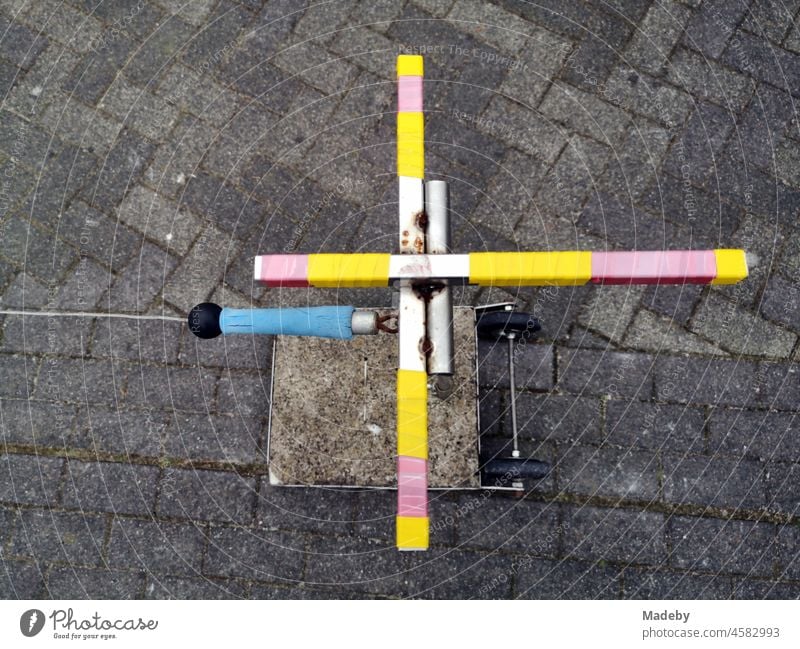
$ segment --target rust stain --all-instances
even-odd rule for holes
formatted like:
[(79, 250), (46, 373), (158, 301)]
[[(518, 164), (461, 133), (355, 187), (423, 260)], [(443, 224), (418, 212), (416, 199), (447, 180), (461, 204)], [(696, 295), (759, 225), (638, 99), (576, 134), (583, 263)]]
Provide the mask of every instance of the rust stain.
[(441, 292), (446, 287), (446, 283), (442, 281), (430, 280), (423, 280), (421, 281), (412, 282), (412, 290), (417, 297), (427, 302), (435, 295)]
[(432, 343), (427, 336), (420, 339), (419, 350), (422, 355), (426, 357), (433, 351), (433, 347)]
[(424, 240), (421, 236), (417, 236), (414, 241), (413, 245), (414, 249), (417, 254), (424, 254)]
[(423, 211), (418, 211), (414, 216), (414, 220), (416, 227), (423, 231), (427, 229), (428, 221), (427, 214)]

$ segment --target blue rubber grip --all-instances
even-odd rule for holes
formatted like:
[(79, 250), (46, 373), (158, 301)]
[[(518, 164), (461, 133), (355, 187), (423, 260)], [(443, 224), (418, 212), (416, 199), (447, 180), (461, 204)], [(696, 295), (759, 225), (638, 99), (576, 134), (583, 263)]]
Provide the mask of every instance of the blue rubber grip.
[(248, 309), (223, 308), (219, 319), (221, 332), (225, 335), (236, 334), (259, 334), (309, 336), (349, 340), (353, 338), (351, 325), (354, 306), (325, 306), (325, 307)]

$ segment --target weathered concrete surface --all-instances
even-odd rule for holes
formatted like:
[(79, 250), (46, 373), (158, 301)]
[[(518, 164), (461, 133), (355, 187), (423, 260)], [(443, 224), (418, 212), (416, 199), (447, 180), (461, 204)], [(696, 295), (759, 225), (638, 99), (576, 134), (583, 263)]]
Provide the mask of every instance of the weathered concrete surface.
[[(397, 338), (391, 335), (382, 334), (375, 336), (356, 336), (350, 341), (277, 337), (274, 358), (273, 408), (269, 443), (269, 470), (271, 484), (382, 487), (396, 487), (396, 390)], [(479, 486), (478, 473), (474, 314), (471, 308), (456, 308), (454, 314), (454, 332), (456, 343), (456, 389), (447, 400), (439, 400), (429, 389), (429, 486), (438, 488), (475, 487)]]

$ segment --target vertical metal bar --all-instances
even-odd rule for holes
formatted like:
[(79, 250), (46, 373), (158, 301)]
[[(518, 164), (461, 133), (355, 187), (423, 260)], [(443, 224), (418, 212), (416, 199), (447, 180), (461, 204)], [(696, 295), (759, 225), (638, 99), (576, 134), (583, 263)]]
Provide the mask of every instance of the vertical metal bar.
[[(429, 375), (452, 375), (454, 371), (454, 354), (452, 292), (445, 279), (441, 288), (433, 287), (427, 306), (427, 333), (430, 344), (427, 366)], [(428, 254), (448, 254), (451, 243), (449, 221), (449, 197), (448, 184), (444, 181), (428, 181), (425, 186), (425, 208), (427, 220), (426, 245)]]
[[(398, 512), (396, 520), (397, 547), (402, 550), (427, 550), (429, 543), (429, 523), (427, 506), (427, 360), (426, 304), (412, 286), (413, 278), (400, 281), (398, 320), (399, 367), (397, 375), (398, 491)], [(398, 59), (397, 167), (399, 188), (399, 248), (401, 254), (423, 254), (425, 250), (424, 157), (424, 130), (422, 98), (423, 57), (400, 55)]]

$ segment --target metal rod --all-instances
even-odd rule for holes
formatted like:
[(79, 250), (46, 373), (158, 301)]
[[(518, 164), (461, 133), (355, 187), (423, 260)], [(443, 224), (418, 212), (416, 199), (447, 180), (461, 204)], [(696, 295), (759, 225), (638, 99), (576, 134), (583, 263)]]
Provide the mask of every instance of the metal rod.
[[(429, 375), (452, 375), (454, 371), (454, 346), (452, 292), (445, 279), (442, 286), (430, 291), (427, 307), (427, 333), (430, 344), (427, 366)], [(427, 222), (426, 244), (427, 252), (432, 255), (448, 254), (450, 246), (449, 205), (449, 197), (448, 184), (444, 181), (428, 181), (425, 186), (425, 198)]]
[(515, 338), (515, 334), (507, 334), (508, 346), (509, 379), (510, 387), (510, 399), (512, 426), (513, 446), (512, 457), (519, 457), (518, 434), (517, 424), (516, 401), (515, 371), (514, 364), (513, 347)]

